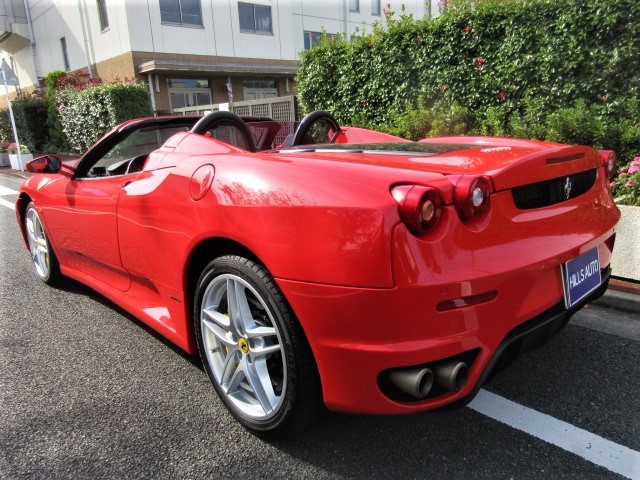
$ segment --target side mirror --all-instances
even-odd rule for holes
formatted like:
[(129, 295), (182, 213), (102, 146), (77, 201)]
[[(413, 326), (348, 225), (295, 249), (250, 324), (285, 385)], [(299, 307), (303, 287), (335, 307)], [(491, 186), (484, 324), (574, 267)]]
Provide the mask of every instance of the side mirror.
[(54, 155), (45, 155), (36, 158), (26, 163), (26, 170), (30, 172), (37, 173), (57, 173), (61, 171), (62, 165), (60, 158)]

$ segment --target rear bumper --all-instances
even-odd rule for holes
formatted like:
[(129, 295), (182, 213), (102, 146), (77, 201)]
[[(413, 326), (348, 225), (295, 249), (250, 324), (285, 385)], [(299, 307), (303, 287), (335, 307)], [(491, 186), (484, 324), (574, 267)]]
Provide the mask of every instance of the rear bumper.
[(465, 406), (474, 398), (482, 386), (496, 373), (510, 364), (517, 355), (529, 351), (545, 344), (548, 340), (565, 327), (573, 315), (589, 303), (601, 297), (607, 290), (611, 272), (611, 268), (607, 268), (602, 274), (603, 281), (600, 287), (576, 305), (570, 309), (565, 309), (563, 301), (546, 311), (512, 330), (500, 344), (491, 358), (471, 391), (467, 396), (449, 404), (445, 408), (457, 408)]
[[(297, 315), (308, 337), (316, 359), (322, 381), (325, 405), (334, 411), (371, 414), (402, 414), (467, 404), (492, 374), (519, 353), (538, 346), (560, 330), (574, 313), (587, 303), (602, 295), (607, 288), (610, 271), (608, 267), (602, 272), (602, 285), (571, 309), (565, 309), (559, 265), (585, 248), (594, 248), (591, 241), (582, 248), (556, 258), (510, 271), (453, 284), (403, 286), (390, 289), (372, 289), (322, 285), (278, 279), (278, 283)], [(463, 390), (442, 392), (421, 400), (399, 400), (385, 391), (380, 382), (383, 372), (396, 368), (428, 365), (452, 357), (473, 358), (469, 366), (468, 380)], [(448, 311), (437, 311), (436, 306), (444, 292), (465, 292), (473, 293), (494, 290), (498, 292), (495, 298), (480, 304)], [(606, 236), (593, 241), (605, 245)]]

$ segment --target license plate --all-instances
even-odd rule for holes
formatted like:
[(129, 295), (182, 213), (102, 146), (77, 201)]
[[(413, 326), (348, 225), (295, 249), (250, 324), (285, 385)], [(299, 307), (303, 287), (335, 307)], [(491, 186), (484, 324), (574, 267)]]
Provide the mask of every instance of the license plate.
[(601, 275), (598, 249), (594, 248), (573, 259), (568, 261), (562, 267), (565, 308), (571, 308), (599, 287), (602, 281)]

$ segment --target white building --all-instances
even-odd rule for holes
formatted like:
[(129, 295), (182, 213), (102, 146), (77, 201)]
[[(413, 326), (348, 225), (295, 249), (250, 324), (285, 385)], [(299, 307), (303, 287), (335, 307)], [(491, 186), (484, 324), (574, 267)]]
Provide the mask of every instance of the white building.
[(19, 88), (24, 91), (33, 91), (42, 77), (54, 70), (76, 71), (83, 70), (107, 80), (133, 78), (148, 83), (156, 112), (167, 112), (176, 107), (228, 102), (230, 92), (234, 101), (292, 94), (300, 50), (311, 47), (325, 30), (328, 34), (359, 35), (376, 22), (384, 22), (384, 10), (390, 4), (392, 10), (400, 12), (404, 4), (405, 12), (419, 17), (438, 13), (437, 0), (403, 0), (245, 0), (0, 0), (0, 49), (19, 79)]

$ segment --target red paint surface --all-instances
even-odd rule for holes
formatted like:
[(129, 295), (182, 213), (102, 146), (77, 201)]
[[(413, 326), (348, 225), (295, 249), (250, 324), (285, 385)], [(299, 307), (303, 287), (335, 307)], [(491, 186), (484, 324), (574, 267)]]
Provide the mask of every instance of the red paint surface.
[[(64, 273), (91, 286), (191, 353), (195, 353), (187, 272), (192, 254), (203, 241), (219, 238), (234, 241), (254, 254), (273, 274), (307, 335), (320, 370), (325, 401), (332, 410), (373, 413), (402, 413), (435, 407), (463, 397), (471, 391), (495, 349), (511, 329), (562, 301), (560, 264), (597, 245), (602, 267), (608, 266), (611, 253), (605, 242), (614, 232), (620, 215), (612, 200), (598, 152), (589, 148), (507, 139), (467, 138), (432, 139), (428, 142), (470, 144), (470, 148), (430, 157), (411, 155), (325, 152), (251, 153), (197, 134), (177, 134), (149, 157), (142, 173), (94, 179), (69, 179), (59, 175), (35, 174), (23, 185), (18, 207), (26, 194), (36, 203)], [(375, 381), (381, 370), (438, 360), (471, 349), (480, 349), (464, 390), (413, 404), (396, 402), (384, 396)], [(599, 168), (595, 187), (580, 197), (544, 209), (517, 210), (509, 188), (590, 169)], [(444, 202), (442, 216), (434, 230), (416, 237), (401, 222), (390, 189), (397, 184), (423, 185), (438, 189)], [(454, 185), (464, 175), (487, 175), (493, 188), (489, 212), (479, 220), (462, 222), (453, 203)], [(469, 307), (440, 312), (435, 308), (441, 301), (496, 291), (496, 299)], [(346, 127), (337, 141), (354, 143), (392, 141), (393, 137)], [(554, 163), (547, 159), (584, 153), (583, 159)]]

